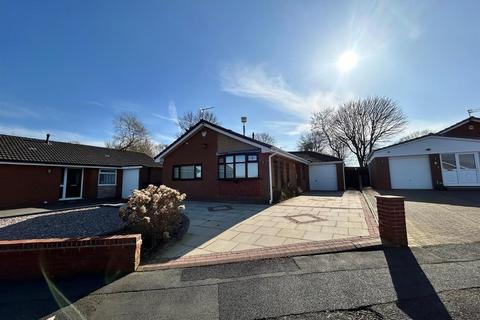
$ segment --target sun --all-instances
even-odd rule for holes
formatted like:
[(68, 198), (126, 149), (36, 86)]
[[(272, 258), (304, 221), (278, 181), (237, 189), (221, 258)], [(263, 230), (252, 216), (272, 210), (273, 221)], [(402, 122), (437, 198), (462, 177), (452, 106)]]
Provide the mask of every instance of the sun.
[(344, 73), (348, 72), (355, 68), (358, 63), (358, 55), (353, 51), (345, 51), (345, 52), (341, 54), (337, 61), (337, 66), (338, 70)]

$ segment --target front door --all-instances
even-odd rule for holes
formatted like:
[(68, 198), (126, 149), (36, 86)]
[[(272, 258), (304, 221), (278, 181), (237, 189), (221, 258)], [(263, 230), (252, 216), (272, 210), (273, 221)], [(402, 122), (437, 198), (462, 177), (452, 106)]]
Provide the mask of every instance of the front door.
[(64, 168), (64, 171), (62, 175), (63, 180), (60, 187), (61, 187), (60, 191), (61, 199), (78, 199), (82, 197), (83, 177), (83, 169), (73, 168)]

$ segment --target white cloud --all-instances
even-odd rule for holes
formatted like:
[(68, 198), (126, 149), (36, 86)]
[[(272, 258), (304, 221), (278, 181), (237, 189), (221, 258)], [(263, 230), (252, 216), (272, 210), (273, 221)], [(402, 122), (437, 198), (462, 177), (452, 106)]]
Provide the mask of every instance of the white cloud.
[(172, 136), (163, 134), (161, 133), (157, 133), (153, 134), (155, 141), (163, 143), (169, 143), (173, 142), (176, 138)]
[(6, 102), (0, 102), (0, 117), (11, 118), (36, 118), (41, 117), (39, 113), (29, 108)]
[(101, 107), (105, 107), (105, 104), (102, 103), (97, 101), (92, 100), (89, 100), (85, 101), (85, 103), (96, 106)]
[(174, 101), (170, 101), (168, 105), (168, 116), (162, 115), (157, 113), (153, 113), (152, 115), (158, 118), (174, 122), (176, 124), (178, 124), (178, 116), (175, 102)]
[(456, 122), (437, 121), (429, 120), (428, 121), (424, 120), (411, 120), (408, 124), (406, 130), (401, 134), (403, 135), (407, 135), (417, 131), (425, 130), (429, 130), (433, 132), (437, 132), (441, 130), (446, 128)]
[(325, 107), (330, 107), (338, 105), (346, 97), (339, 97), (335, 92), (319, 90), (305, 95), (294, 91), (288, 84), (281, 75), (268, 74), (263, 65), (250, 66), (242, 65), (231, 65), (223, 68), (220, 73), (222, 90), (237, 96), (262, 100), (268, 102), (270, 107), (277, 109), (278, 111), (294, 115), (299, 118), (309, 119), (311, 113)]
[(299, 135), (310, 130), (310, 125), (308, 121), (303, 122), (287, 121), (277, 121), (269, 120), (263, 122), (266, 127), (275, 131), (281, 133), (291, 136)]
[(58, 141), (71, 142), (75, 141), (83, 144), (99, 146), (104, 146), (104, 141), (96, 139), (74, 132), (59, 130), (33, 129), (22, 127), (17, 127), (7, 126), (0, 124), (0, 133), (3, 134), (43, 139), (45, 138), (47, 133), (51, 133), (51, 140)]

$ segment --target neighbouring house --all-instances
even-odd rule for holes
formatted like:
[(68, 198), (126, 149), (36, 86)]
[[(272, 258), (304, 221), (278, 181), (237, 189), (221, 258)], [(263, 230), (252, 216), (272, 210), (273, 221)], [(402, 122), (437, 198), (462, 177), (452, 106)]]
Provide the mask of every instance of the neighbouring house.
[(452, 187), (480, 187), (480, 118), (470, 117), (441, 131), (378, 149), (373, 151), (369, 157), (368, 163), (372, 187), (379, 189), (440, 189)]
[(146, 154), (78, 144), (53, 141), (49, 141), (49, 134), (45, 140), (5, 135), (0, 135), (0, 209), (48, 204), (58, 201), (86, 199), (111, 198), (127, 198), (133, 190), (150, 183), (161, 184), (161, 168)]
[(321, 154), (287, 152), (276, 147), (203, 120), (201, 120), (155, 157), (155, 161), (162, 165), (162, 180), (164, 184), (186, 193), (189, 200), (219, 200), (259, 202), (272, 202), (278, 199), (282, 191), (288, 186), (296, 188), (301, 191), (314, 190), (343, 190), (343, 171), (337, 168), (343, 168), (343, 163), (340, 159), (327, 157), (323, 158)]

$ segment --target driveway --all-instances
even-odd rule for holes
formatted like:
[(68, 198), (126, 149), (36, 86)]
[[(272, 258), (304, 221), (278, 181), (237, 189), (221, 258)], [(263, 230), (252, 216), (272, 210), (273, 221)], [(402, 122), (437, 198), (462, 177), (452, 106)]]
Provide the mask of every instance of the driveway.
[(191, 201), (186, 203), (186, 213), (189, 217), (191, 224), (188, 232), (182, 240), (170, 243), (159, 251), (155, 256), (151, 257), (147, 263), (158, 263), (181, 257), (185, 257), (242, 251), (309, 243), (328, 240), (332, 241), (337, 240), (370, 236), (369, 227), (366, 221), (361, 199), (361, 193), (353, 191), (343, 192), (322, 193), (302, 195), (272, 206), (234, 203), (196, 202)]
[[(453, 190), (445, 191), (423, 190), (393, 190), (380, 193), (399, 195), (406, 197), (405, 203), (407, 226), (408, 238), (410, 246), (417, 246), (436, 245), (454, 243), (468, 243), (480, 241), (480, 190)], [(366, 192), (372, 197), (375, 191), (371, 190)]]

